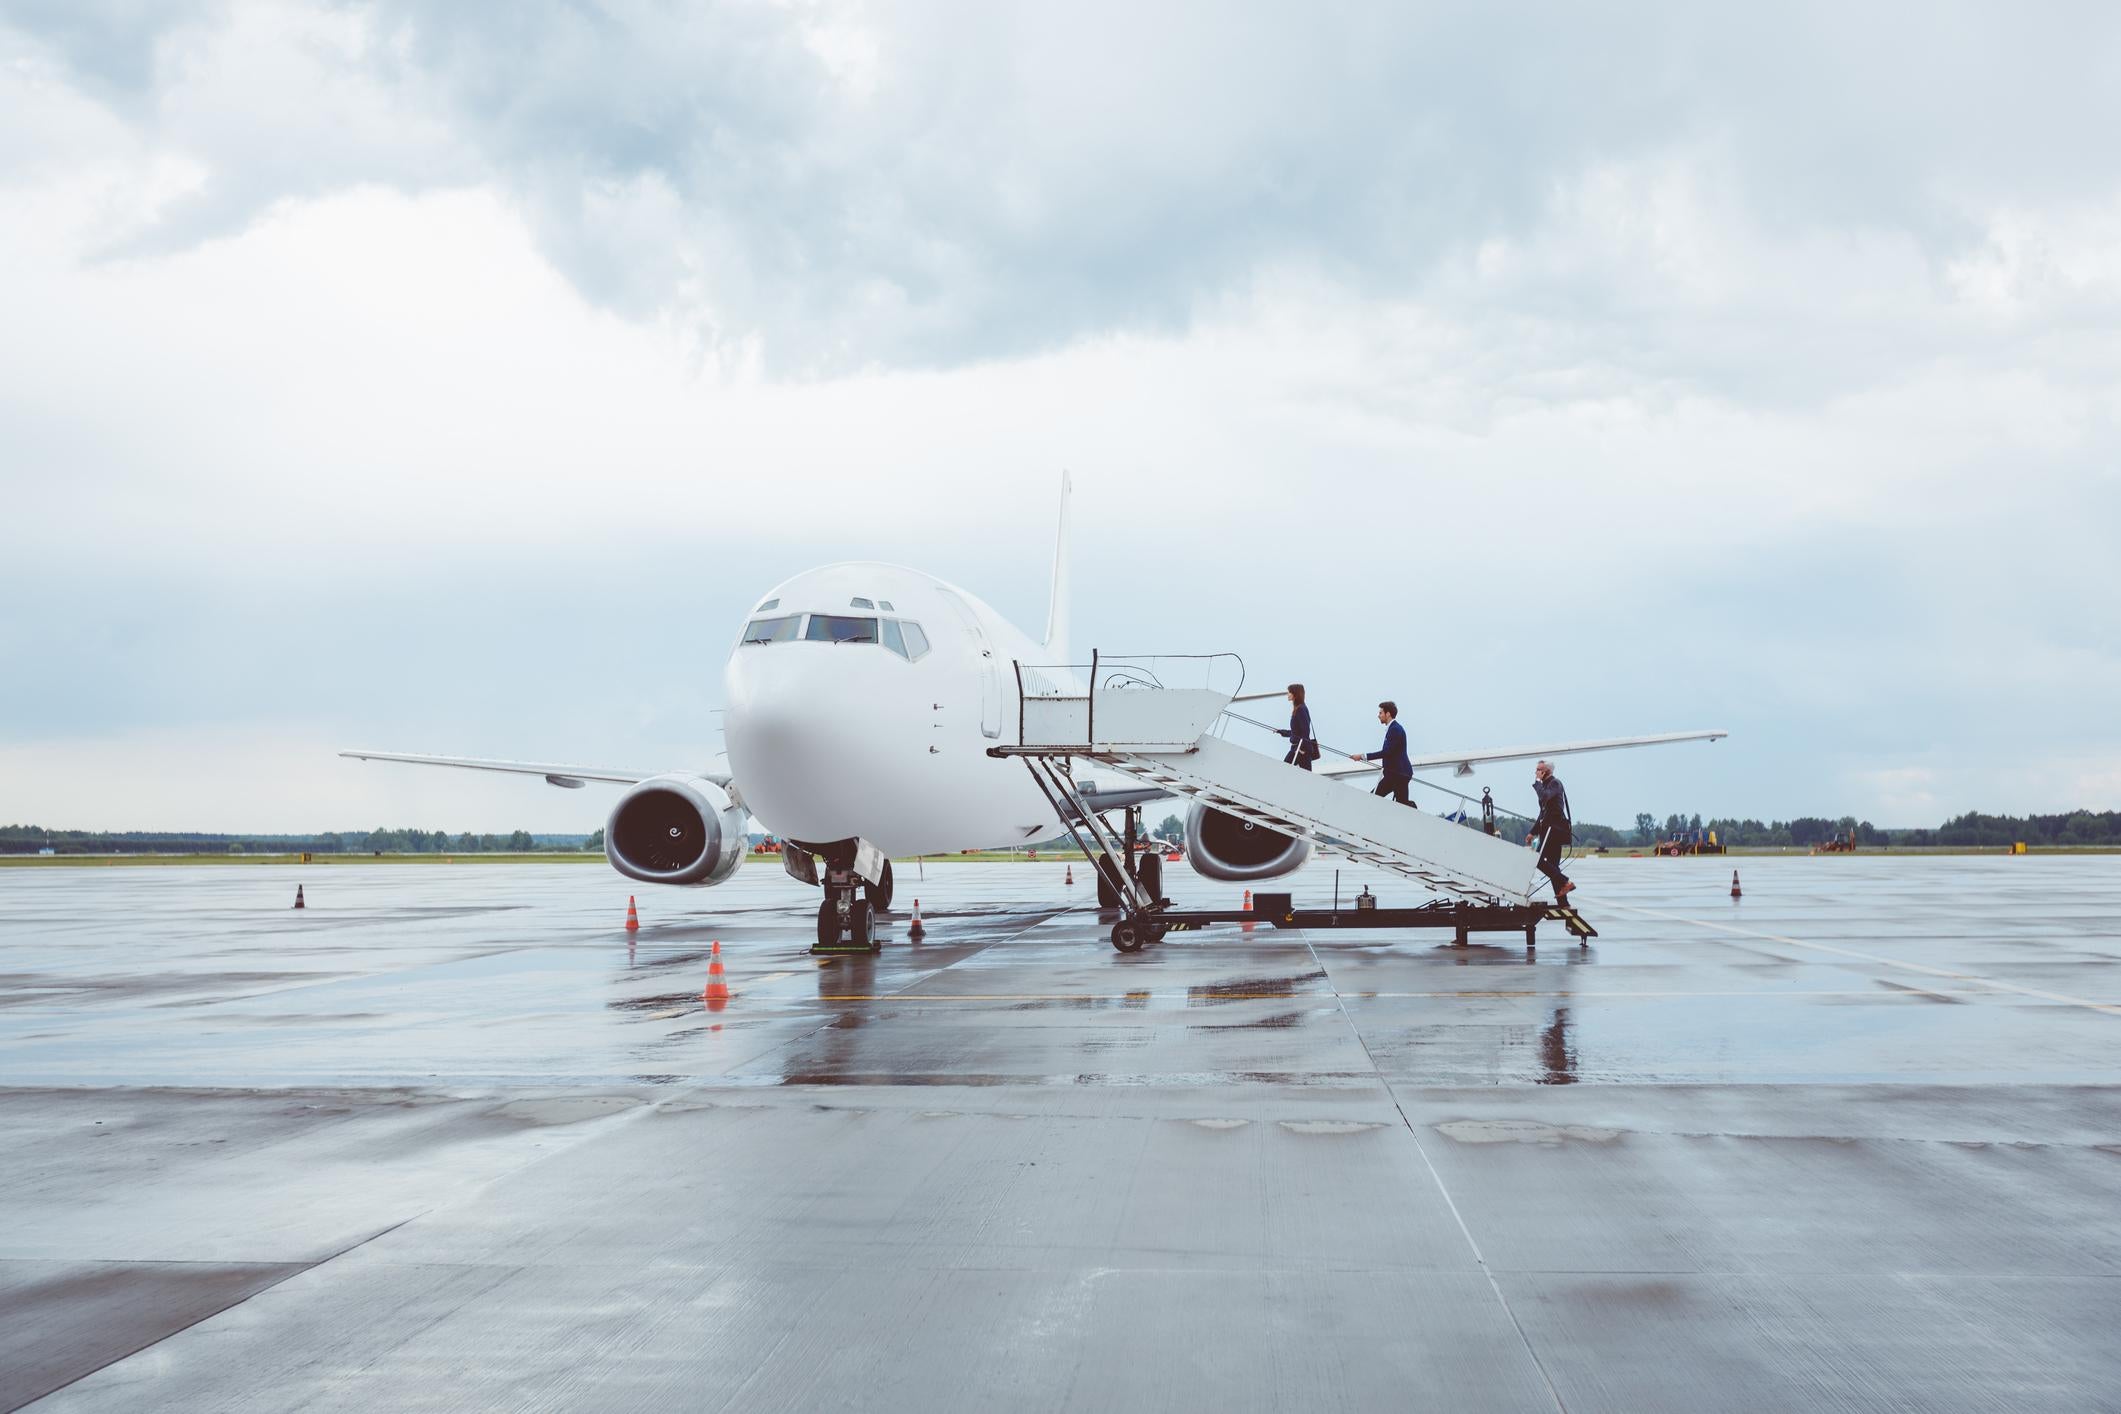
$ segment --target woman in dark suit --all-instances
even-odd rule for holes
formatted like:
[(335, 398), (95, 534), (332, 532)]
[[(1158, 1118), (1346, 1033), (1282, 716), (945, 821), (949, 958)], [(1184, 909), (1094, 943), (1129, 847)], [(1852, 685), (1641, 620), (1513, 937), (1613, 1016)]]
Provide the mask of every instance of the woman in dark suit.
[(1287, 694), (1292, 705), (1291, 728), (1278, 733), (1290, 740), (1290, 748), (1284, 759), (1285, 763), (1294, 764), (1307, 771), (1312, 769), (1312, 763), (1320, 756), (1320, 749), (1312, 731), (1311, 717), (1305, 702), (1305, 687), (1301, 684), (1289, 684)]

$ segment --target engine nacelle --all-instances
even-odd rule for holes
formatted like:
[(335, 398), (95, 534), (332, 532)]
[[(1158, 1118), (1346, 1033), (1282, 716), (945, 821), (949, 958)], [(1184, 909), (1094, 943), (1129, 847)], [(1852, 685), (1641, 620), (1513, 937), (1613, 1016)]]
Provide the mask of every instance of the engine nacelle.
[(711, 885), (725, 881), (748, 853), (745, 814), (716, 783), (677, 772), (642, 780), (622, 797), (610, 815), (605, 832), (606, 859), (620, 873), (638, 881), (678, 885)]
[(1198, 874), (1214, 879), (1233, 882), (1276, 878), (1297, 870), (1311, 857), (1310, 842), (1292, 837), (1197, 802), (1189, 810), (1186, 825), (1186, 849), (1189, 862)]

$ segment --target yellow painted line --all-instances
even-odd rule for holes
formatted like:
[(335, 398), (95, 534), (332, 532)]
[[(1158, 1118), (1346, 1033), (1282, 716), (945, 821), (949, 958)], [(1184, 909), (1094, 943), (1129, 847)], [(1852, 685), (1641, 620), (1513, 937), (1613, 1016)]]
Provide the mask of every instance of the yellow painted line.
[[(1754, 999), (1793, 998), (1889, 999), (1894, 994), (1873, 989), (1847, 990), (1815, 990), (1781, 989), (1718, 991), (1689, 990), (1563, 991), (1469, 989), (1448, 991), (1388, 992), (1217, 993), (1203, 997), (1180, 992), (1097, 994), (823, 994), (816, 1001), (981, 1002), (1070, 1001), (1189, 1001), (1203, 1004), (1237, 1000), (1312, 1001), (1326, 1002), (1338, 999), (1510, 999), (1543, 998), (1580, 1001), (1648, 999), (1742, 998)], [(1909, 988), (1910, 993), (1937, 996), (1980, 996), (1982, 991)]]
[(2121, 1016), (2121, 1004), (2101, 1002), (2003, 981), (1983, 976), (1790, 937), (1657, 910), (1609, 902), (1603, 906), (1653, 917), (1690, 923), (1712, 930), (1860, 960), (1877, 965), (1955, 981), (1976, 983), (1986, 987)]

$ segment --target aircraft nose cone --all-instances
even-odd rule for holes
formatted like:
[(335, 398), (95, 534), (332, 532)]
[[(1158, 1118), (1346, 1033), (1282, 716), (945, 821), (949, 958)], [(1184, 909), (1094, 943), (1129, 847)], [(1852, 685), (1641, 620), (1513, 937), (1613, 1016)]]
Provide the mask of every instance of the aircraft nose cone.
[(888, 695), (865, 688), (866, 673), (877, 665), (859, 655), (882, 650), (853, 646), (790, 644), (739, 652), (727, 675), (728, 703), (724, 730), (732, 774), (752, 811), (767, 828), (794, 839), (820, 842), (858, 836), (871, 838), (890, 810), (893, 792), (880, 751), (901, 744), (879, 719), (876, 703)]

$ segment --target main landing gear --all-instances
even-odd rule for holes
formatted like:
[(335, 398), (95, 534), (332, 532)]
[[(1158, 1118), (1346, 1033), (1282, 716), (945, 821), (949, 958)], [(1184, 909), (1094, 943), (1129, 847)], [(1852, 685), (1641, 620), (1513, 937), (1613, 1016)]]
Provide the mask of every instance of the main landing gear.
[[(1152, 902), (1161, 898), (1162, 855), (1154, 848), (1142, 853), (1137, 853), (1136, 844), (1141, 837), (1139, 808), (1128, 808), (1125, 812), (1123, 853), (1129, 875), (1138, 883)], [(1118, 877), (1119, 866), (1110, 854), (1103, 854), (1096, 859), (1097, 899), (1101, 910), (1121, 907), (1123, 890)]]

